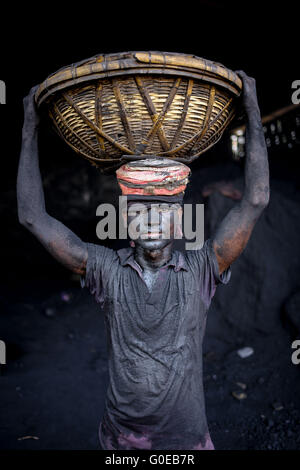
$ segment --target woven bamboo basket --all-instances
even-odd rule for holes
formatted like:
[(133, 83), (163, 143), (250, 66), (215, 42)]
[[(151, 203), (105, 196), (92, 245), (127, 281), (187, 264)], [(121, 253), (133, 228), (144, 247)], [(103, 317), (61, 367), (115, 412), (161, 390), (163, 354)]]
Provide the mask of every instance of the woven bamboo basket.
[(241, 94), (242, 83), (237, 74), (222, 65), (199, 57), (182, 54), (157, 52), (125, 52), (97, 56), (61, 69), (47, 78), (37, 90), (35, 98), (38, 106), (46, 106), (55, 128), (61, 137), (78, 153), (103, 170), (118, 167), (124, 162), (124, 158), (144, 158), (148, 155), (154, 155), (189, 163), (194, 160), (218, 141), (235, 114), (237, 97)]

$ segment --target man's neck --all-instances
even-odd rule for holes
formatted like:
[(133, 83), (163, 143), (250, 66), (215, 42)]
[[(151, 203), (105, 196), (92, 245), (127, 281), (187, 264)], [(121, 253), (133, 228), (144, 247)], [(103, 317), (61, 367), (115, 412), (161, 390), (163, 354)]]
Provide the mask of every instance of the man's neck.
[(171, 259), (172, 255), (173, 243), (171, 242), (162, 249), (148, 250), (139, 246), (136, 246), (134, 255), (135, 259), (141, 267), (145, 270), (149, 270), (154, 271), (158, 269), (165, 264)]

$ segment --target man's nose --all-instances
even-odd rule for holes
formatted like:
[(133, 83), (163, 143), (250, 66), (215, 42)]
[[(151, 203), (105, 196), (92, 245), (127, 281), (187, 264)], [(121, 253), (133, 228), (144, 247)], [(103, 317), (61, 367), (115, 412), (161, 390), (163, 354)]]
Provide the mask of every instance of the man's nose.
[(148, 210), (148, 228), (160, 228), (161, 226), (161, 214), (157, 211), (158, 210), (153, 208)]

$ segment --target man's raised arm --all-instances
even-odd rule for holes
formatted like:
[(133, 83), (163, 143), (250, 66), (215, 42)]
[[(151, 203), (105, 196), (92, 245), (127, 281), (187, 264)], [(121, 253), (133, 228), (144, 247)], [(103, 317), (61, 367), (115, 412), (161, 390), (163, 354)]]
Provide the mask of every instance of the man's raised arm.
[(77, 236), (60, 222), (53, 218), (46, 212), (43, 187), (39, 168), (38, 157), (38, 130), (39, 118), (35, 107), (34, 96), (37, 87), (33, 87), (30, 91), (29, 95), (24, 99), (24, 121), (22, 137), (22, 145), (18, 170), (17, 185), (18, 215), (20, 223), (36, 236), (36, 237), (51, 254), (60, 262), (75, 273), (84, 274), (87, 260), (87, 248), (85, 243), (80, 240)]
[(243, 82), (243, 103), (246, 113), (247, 118), (246, 129), (246, 151), (245, 174), (245, 190), (241, 201), (233, 208), (228, 213), (219, 226), (213, 238), (213, 247), (218, 261), (220, 274), (236, 260), (246, 246), (255, 224), (264, 209), (268, 205), (269, 199), (269, 171), (267, 150), (261, 120), (260, 112), (257, 100), (255, 79), (248, 77), (244, 72), (240, 71), (238, 73)]

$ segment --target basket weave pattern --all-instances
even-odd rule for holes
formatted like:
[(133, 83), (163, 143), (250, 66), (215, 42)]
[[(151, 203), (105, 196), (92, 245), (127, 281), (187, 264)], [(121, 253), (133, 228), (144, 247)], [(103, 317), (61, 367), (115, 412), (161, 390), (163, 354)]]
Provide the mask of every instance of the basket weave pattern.
[(68, 86), (58, 85), (54, 95), (50, 94), (47, 100), (49, 113), (59, 134), (72, 148), (97, 166), (104, 167), (112, 164), (116, 166), (120, 165), (122, 155), (155, 155), (178, 160), (188, 163), (192, 161), (218, 141), (235, 113), (234, 92), (210, 78), (210, 82), (194, 78), (195, 73), (188, 75), (172, 70), (172, 75), (165, 73), (163, 69), (158, 73), (157, 64), (155, 73), (151, 74), (151, 70), (145, 73), (135, 69), (135, 72), (106, 76), (74, 85), (77, 80), (69, 81)]

